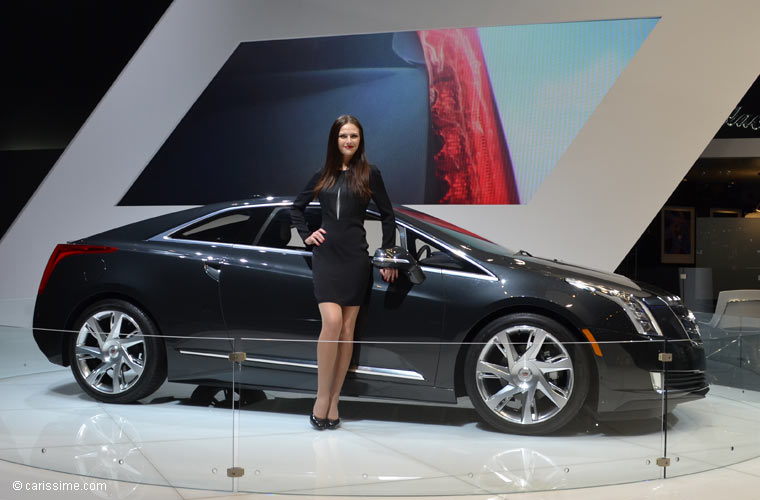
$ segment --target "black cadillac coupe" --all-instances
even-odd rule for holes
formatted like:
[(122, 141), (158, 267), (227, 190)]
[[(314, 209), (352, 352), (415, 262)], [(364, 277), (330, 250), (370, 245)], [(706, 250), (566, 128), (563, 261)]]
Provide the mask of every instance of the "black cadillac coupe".
[[(397, 207), (397, 249), (375, 254), (375, 267), (397, 266), (406, 271), (393, 285), (383, 281), (376, 267), (357, 327), (353, 362), (343, 390), (346, 395), (451, 403), (466, 394), (483, 421), (502, 431), (538, 435), (559, 429), (586, 408), (599, 419), (651, 417), (707, 394), (704, 349), (694, 317), (677, 297), (614, 275), (511, 251), (456, 226), (415, 210)], [(235, 365), (242, 388), (311, 392), (316, 390), (316, 344), (321, 322), (312, 287), (311, 254), (290, 224), (290, 200), (272, 197), (195, 208), (142, 221), (55, 247), (41, 281), (34, 313), (34, 338), (51, 362), (70, 367), (82, 390), (98, 400), (115, 403), (133, 402), (152, 394), (165, 380), (217, 387), (230, 386)], [(365, 226), (370, 249), (379, 245), (381, 231), (377, 213), (370, 205)], [(312, 229), (320, 226), (320, 207), (312, 204), (305, 213)], [(233, 366), (230, 352), (246, 353)]]

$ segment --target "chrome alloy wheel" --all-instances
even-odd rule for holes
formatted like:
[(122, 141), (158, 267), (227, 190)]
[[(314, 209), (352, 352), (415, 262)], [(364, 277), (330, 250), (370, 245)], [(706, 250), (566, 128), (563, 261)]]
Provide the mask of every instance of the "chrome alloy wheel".
[(481, 349), (476, 366), (476, 385), (480, 396), (487, 407), (500, 418), (513, 423), (523, 425), (537, 424), (549, 420), (564, 408), (572, 394), (575, 376), (572, 360), (566, 348), (554, 335), (537, 326), (518, 325), (509, 327), (495, 334)]
[(76, 337), (74, 349), (76, 365), (82, 378), (90, 388), (101, 393), (114, 395), (122, 393), (135, 386), (142, 375), (146, 361), (145, 337), (138, 323), (132, 316), (117, 310), (103, 310), (95, 313), (86, 319)]

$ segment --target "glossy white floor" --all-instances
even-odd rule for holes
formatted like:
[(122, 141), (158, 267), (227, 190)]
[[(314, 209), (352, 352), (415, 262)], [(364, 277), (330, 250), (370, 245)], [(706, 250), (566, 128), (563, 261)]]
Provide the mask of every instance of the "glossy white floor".
[[(655, 465), (665, 443), (657, 421), (597, 425), (581, 421), (560, 435), (527, 438), (496, 433), (481, 425), (471, 409), (347, 401), (342, 404), (343, 428), (333, 431), (316, 432), (310, 428), (306, 417), (312, 401), (303, 397), (281, 395), (246, 406), (239, 413), (238, 463), (246, 472), (236, 483), (239, 492), (318, 496), (472, 496), (476, 498), (551, 498), (673, 498), (687, 494), (693, 498), (714, 498), (718, 494), (732, 498), (758, 498), (760, 480), (760, 440), (760, 397), (756, 394), (714, 385), (708, 398), (676, 408), (667, 437), (667, 455), (673, 459), (666, 480), (660, 480), (662, 469)], [(0, 379), (0, 461), (0, 498), (44, 498), (45, 494), (27, 489), (45, 480), (50, 488), (103, 482), (106, 491), (54, 493), (55, 498), (203, 498), (232, 495), (233, 481), (225, 476), (233, 461), (233, 413), (228, 409), (190, 404), (191, 387), (168, 383), (144, 405), (103, 405), (83, 396), (68, 370)], [(13, 491), (13, 481), (21, 481), (21, 491)], [(609, 487), (577, 489), (624, 483)]]

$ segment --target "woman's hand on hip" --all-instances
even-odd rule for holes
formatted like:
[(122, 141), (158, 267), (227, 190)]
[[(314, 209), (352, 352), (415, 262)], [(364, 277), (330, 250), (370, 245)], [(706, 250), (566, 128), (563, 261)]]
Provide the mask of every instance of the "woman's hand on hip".
[(324, 244), (326, 231), (322, 228), (320, 228), (315, 231), (308, 237), (304, 240), (305, 244), (310, 245), (314, 245), (318, 246), (323, 243)]
[(381, 268), (380, 271), (382, 277), (386, 282), (393, 283), (397, 279), (398, 275), (398, 269), (392, 268)]

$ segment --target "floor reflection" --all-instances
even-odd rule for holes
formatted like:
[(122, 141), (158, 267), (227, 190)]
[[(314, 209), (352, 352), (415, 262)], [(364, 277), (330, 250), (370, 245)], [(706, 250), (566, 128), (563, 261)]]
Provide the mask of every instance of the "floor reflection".
[(235, 389), (229, 388), (209, 386), (198, 386), (192, 393), (190, 397), (186, 402), (194, 406), (200, 406), (229, 409), (234, 408), (244, 408), (254, 403), (267, 400), (267, 397), (264, 391), (238, 388)]
[[(148, 476), (147, 463), (141, 454), (138, 446), (132, 442), (121, 444), (127, 436), (125, 429), (129, 429), (132, 436), (139, 436), (138, 432), (127, 420), (118, 418), (115, 422), (108, 414), (102, 413), (91, 417), (80, 425), (76, 435), (75, 440), (78, 444), (73, 447), (72, 452), (73, 471), (66, 471), (89, 477), (120, 480), (114, 485), (118, 488), (116, 498), (128, 498), (137, 491), (139, 485)], [(103, 498), (113, 498), (113, 491), (101, 493)], [(99, 445), (88, 445), (84, 443), (99, 441)]]
[[(60, 372), (0, 380), (0, 459), (53, 470), (122, 481), (122, 488), (130, 488), (130, 482), (228, 491), (232, 484), (225, 471), (232, 465), (233, 445), (238, 444), (238, 464), (247, 470), (239, 481), (240, 491), (332, 495), (389, 495), (394, 493), (436, 495), (504, 493), (571, 488), (659, 478), (663, 471), (654, 463), (663, 452), (662, 420), (599, 423), (587, 415), (553, 436), (527, 437), (499, 433), (480, 423), (472, 408), (390, 403), (349, 399), (341, 403), (342, 429), (319, 432), (310, 429), (307, 418), (314, 400), (302, 395), (196, 387), (171, 384), (138, 405), (104, 405), (81, 395), (69, 373)], [(674, 457), (671, 475), (690, 473), (736, 462), (760, 455), (760, 432), (756, 423), (760, 412), (760, 395), (729, 387), (715, 387), (705, 400), (679, 406), (668, 418), (668, 456)], [(233, 406), (240, 407), (238, 431), (233, 431)], [(128, 499), (129, 489), (119, 493)]]

